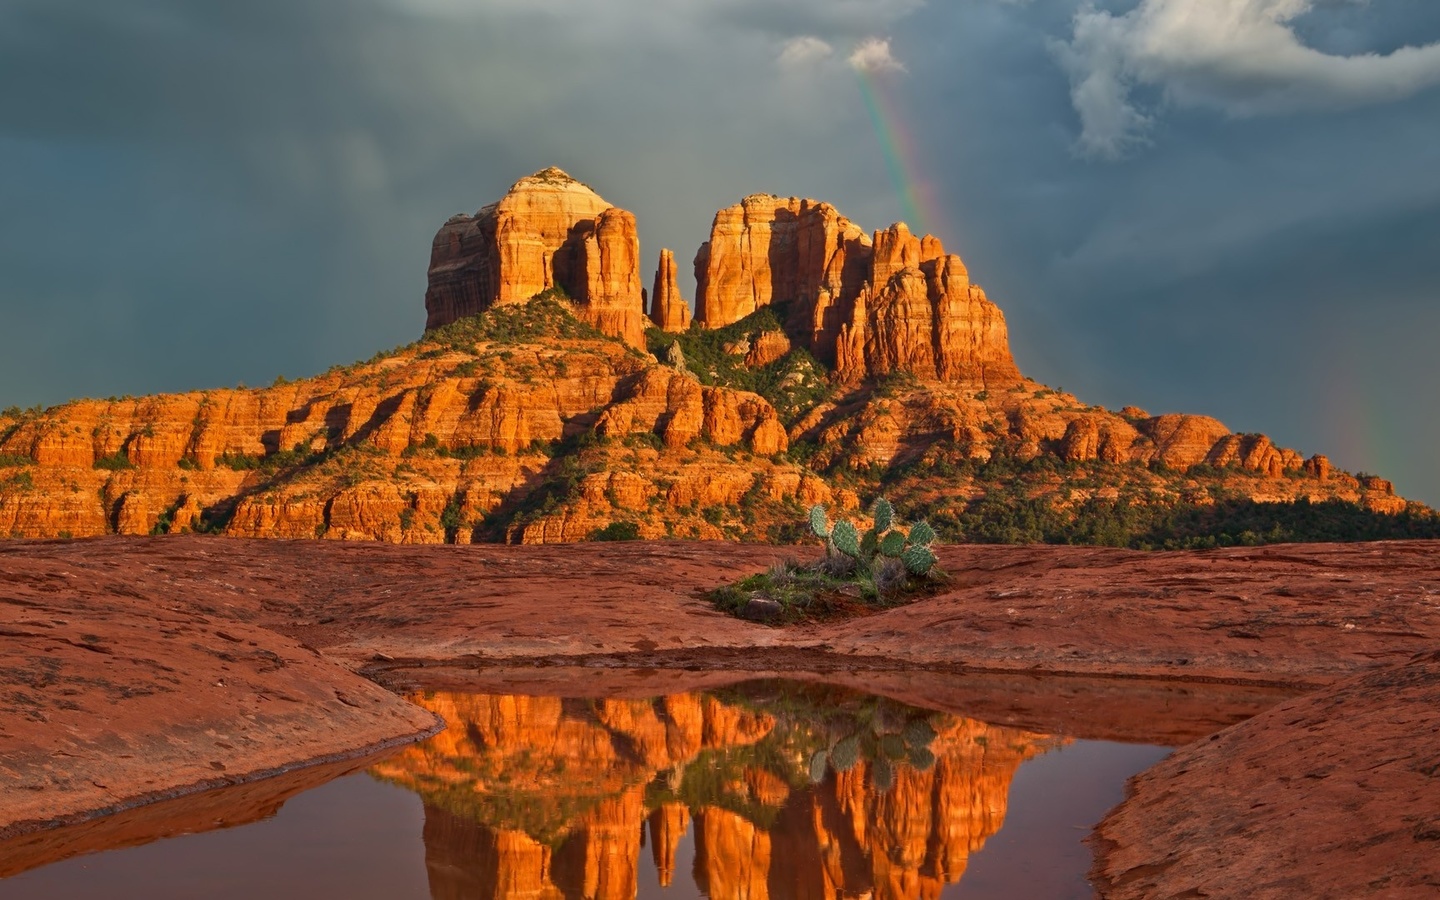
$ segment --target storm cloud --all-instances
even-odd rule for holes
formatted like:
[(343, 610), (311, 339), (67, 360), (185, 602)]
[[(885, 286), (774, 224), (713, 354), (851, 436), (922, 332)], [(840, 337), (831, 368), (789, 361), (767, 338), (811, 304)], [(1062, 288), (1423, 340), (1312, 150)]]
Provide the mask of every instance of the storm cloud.
[[(1440, 6), (1424, 0), (1351, 2), (986, 0), (923, 4), (917, 0), (702, 0), (681, 4), (636, 0), (259, 0), (239, 5), (174, 0), (9, 0), (0, 18), (0, 405), (210, 386), (309, 374), (415, 338), (421, 328), (428, 241), (446, 216), (491, 202), (521, 175), (556, 164), (638, 215), (647, 266), (668, 246), (686, 269), (716, 210), (756, 190), (823, 198), (871, 229), (902, 218), (901, 191), (917, 193), (935, 213), (930, 223), (1006, 311), (1021, 368), (1094, 402), (1214, 414), (1233, 427), (1395, 478), (1403, 493), (1440, 503), (1440, 475), (1427, 448), (1440, 444), (1439, 381), (1429, 345), (1440, 331), (1440, 181), (1435, 178), (1440, 99), (1429, 84)], [(863, 105), (857, 68), (878, 81), (895, 134), (877, 134)], [(893, 181), (881, 152), (884, 140), (909, 148), (904, 185)], [(1190, 22), (1182, 41), (1164, 24)]]
[(1208, 107), (1235, 116), (1271, 115), (1394, 102), (1440, 83), (1440, 43), (1401, 47), (1388, 52), (1328, 53), (1304, 44), (1293, 23), (1317, 8), (1317, 0), (1143, 0), (1137, 8), (1119, 15), (1087, 5), (1075, 12), (1072, 40), (1053, 44), (1072, 81), (1072, 101), (1083, 125), (1078, 144), (1085, 153), (1114, 159), (1143, 141), (1153, 118), (1142, 110), (1134, 95), (1144, 87), (1159, 88), (1165, 101), (1178, 106)]

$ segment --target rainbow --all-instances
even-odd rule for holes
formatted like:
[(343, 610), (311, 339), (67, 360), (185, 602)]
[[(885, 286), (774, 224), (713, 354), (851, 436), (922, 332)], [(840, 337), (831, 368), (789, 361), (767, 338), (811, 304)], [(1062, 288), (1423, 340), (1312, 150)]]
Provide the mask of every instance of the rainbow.
[(901, 105), (883, 72), (857, 68), (856, 73), (861, 98), (876, 135), (888, 174), (896, 191), (904, 220), (915, 234), (935, 234), (943, 239), (937, 232), (943, 220), (930, 185), (920, 174), (922, 170), (913, 134), (902, 126)]

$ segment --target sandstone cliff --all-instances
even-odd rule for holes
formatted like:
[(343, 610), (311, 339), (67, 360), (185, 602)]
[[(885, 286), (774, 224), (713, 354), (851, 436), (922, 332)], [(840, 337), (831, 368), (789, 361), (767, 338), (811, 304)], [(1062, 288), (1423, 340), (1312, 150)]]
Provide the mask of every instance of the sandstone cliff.
[(785, 307), (784, 327), (788, 337), (834, 368), (838, 378), (851, 383), (900, 371), (924, 378), (1000, 390), (1021, 380), (1009, 349), (1004, 315), (971, 280), (959, 257), (945, 254), (938, 238), (913, 236), (902, 222), (869, 237), (827, 203), (754, 194), (715, 216), (710, 239), (696, 255), (697, 320), (711, 329), (730, 325), (771, 304)]
[(640, 277), (638, 237), (634, 215), (610, 205), (589, 188), (553, 166), (518, 181), (502, 199), (472, 215), (455, 215), (442, 226), (433, 242), (426, 302), (428, 330), (501, 304), (523, 303), (542, 292), (558, 288), (574, 301), (581, 317), (609, 335), (620, 337), (633, 346), (643, 346), (645, 312)]

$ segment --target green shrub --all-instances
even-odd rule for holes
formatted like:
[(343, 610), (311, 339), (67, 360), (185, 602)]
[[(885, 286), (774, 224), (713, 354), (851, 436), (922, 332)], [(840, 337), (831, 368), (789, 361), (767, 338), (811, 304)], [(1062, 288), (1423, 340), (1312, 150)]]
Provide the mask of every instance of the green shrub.
[(631, 522), (617, 522), (610, 523), (603, 528), (597, 529), (590, 534), (590, 541), (634, 541), (640, 539), (639, 527), (637, 523)]
[(760, 394), (773, 405), (786, 425), (793, 423), (831, 393), (827, 369), (804, 348), (797, 348), (766, 366), (751, 368), (745, 364), (744, 356), (726, 352), (725, 346), (760, 332), (782, 331), (787, 308), (785, 304), (774, 304), (764, 307), (733, 324), (712, 330), (694, 322), (687, 331), (673, 335), (651, 327), (647, 332), (647, 348), (659, 359), (666, 359), (672, 344), (678, 344), (688, 370), (704, 384), (728, 387)]
[(92, 467), (99, 469), (113, 471), (127, 470), (135, 468), (125, 451), (121, 450), (109, 455), (97, 458)]
[(5, 478), (0, 481), (0, 491), (10, 490), (23, 491), (28, 491), (34, 488), (33, 477), (29, 471), (22, 470)]
[(846, 613), (856, 602), (886, 606), (904, 597), (929, 589), (946, 577), (938, 570), (932, 546), (936, 538), (935, 530), (922, 520), (906, 528), (897, 520), (890, 502), (880, 497), (873, 508), (875, 526), (862, 533), (846, 519), (832, 524), (823, 503), (810, 508), (807, 524), (810, 532), (826, 541), (826, 557), (812, 566), (786, 560), (767, 571), (710, 592), (707, 596), (720, 610), (744, 616), (755, 599), (773, 600), (780, 605), (780, 621), (791, 622)]

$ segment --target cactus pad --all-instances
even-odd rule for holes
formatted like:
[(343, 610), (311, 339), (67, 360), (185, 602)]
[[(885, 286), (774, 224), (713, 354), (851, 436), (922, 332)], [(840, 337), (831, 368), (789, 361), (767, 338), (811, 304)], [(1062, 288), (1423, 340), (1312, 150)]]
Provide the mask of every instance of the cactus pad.
[(927, 771), (935, 765), (936, 759), (932, 751), (925, 747), (911, 747), (907, 759), (911, 767), (920, 772)]
[(899, 734), (889, 733), (880, 738), (879, 749), (886, 758), (893, 760), (899, 760), (906, 756), (907, 750), (904, 739)]
[(860, 742), (857, 736), (851, 735), (837, 742), (831, 751), (830, 758), (836, 770), (840, 772), (845, 772), (850, 770), (858, 763), (860, 755)]
[(905, 549), (905, 536), (897, 531), (891, 531), (884, 536), (879, 545), (879, 552), (886, 557), (899, 558)]
[(922, 520), (912, 525), (909, 531), (908, 541), (911, 545), (929, 547), (936, 539), (936, 534), (932, 527), (926, 521)]
[(841, 520), (832, 527), (831, 536), (836, 548), (845, 555), (858, 559), (861, 554), (859, 543), (859, 536), (853, 524), (846, 520)]
[(894, 525), (893, 514), (893, 507), (887, 499), (880, 497), (874, 505), (874, 529), (879, 534), (883, 534), (891, 529)]
[(889, 791), (894, 784), (895, 778), (894, 769), (888, 760), (882, 758), (875, 761), (872, 768), (872, 780), (874, 788), (879, 792), (884, 793)]
[(935, 740), (937, 734), (933, 726), (923, 718), (917, 718), (907, 722), (903, 729), (903, 735), (906, 743), (912, 747), (925, 747)]
[(825, 777), (829, 760), (829, 755), (826, 750), (822, 749), (815, 752), (811, 758), (809, 768), (809, 776), (812, 783), (817, 784), (821, 783)]
[(911, 546), (906, 549), (901, 557), (907, 569), (913, 574), (919, 576), (927, 575), (934, 566), (938, 560), (933, 551), (928, 546)]
[(822, 539), (829, 539), (831, 532), (831, 526), (829, 522), (827, 512), (823, 504), (816, 504), (811, 509), (809, 515), (810, 528), (815, 535)]

